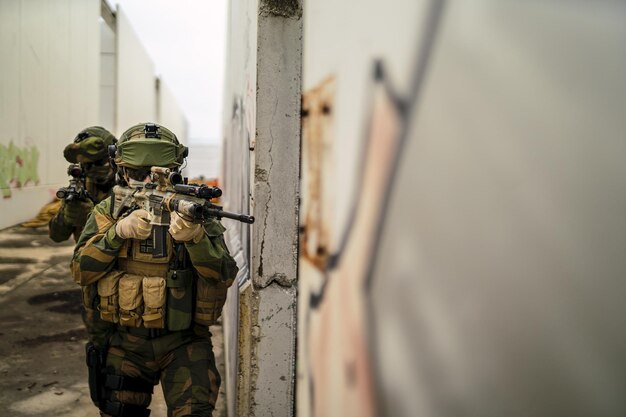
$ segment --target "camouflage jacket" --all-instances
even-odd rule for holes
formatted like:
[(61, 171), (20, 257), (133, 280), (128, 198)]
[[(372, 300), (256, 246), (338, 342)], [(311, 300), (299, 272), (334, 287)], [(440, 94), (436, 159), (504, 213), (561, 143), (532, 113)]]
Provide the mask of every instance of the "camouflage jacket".
[[(71, 265), (72, 274), (76, 282), (83, 286), (92, 285), (109, 274), (114, 273), (121, 270), (119, 262), (120, 252), (126, 241), (118, 236), (114, 226), (116, 222), (110, 214), (111, 198), (107, 198), (95, 207), (85, 226), (75, 248), (74, 255)], [(238, 270), (235, 260), (231, 256), (224, 241), (223, 234), (225, 229), (218, 220), (213, 219), (205, 224), (205, 236), (197, 243), (185, 242), (184, 246), (196, 277), (211, 286), (211, 298), (217, 298), (221, 301), (218, 310), (208, 321), (214, 321), (218, 316), (226, 296), (226, 291), (236, 277)], [(132, 241), (137, 244), (141, 241)]]
[[(52, 240), (56, 242), (61, 242), (67, 240), (72, 234), (77, 242), (85, 223), (90, 213), (92, 208), (91, 204), (85, 203), (81, 205), (82, 214), (80, 224), (73, 224), (66, 221), (63, 214), (65, 203), (67, 202), (63, 201), (58, 213), (49, 221), (49, 235)], [(87, 176), (85, 183), (85, 187), (87, 191), (97, 203), (102, 201), (111, 195), (112, 188), (114, 184), (111, 183), (99, 186)]]

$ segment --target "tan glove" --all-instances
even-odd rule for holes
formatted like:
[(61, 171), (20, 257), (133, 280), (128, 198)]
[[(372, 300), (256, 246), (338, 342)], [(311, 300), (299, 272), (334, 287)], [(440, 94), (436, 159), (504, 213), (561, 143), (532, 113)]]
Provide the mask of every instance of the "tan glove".
[(182, 218), (182, 217), (175, 212), (171, 212), (171, 217), (169, 231), (170, 234), (174, 240), (185, 242), (192, 241), (197, 244), (204, 236), (204, 230), (201, 224), (195, 224)]
[(149, 212), (143, 209), (139, 209), (132, 212), (124, 218), (118, 221), (115, 227), (115, 231), (120, 238), (127, 239), (135, 239), (142, 240), (146, 239), (150, 236), (152, 228), (150, 222), (151, 216)]

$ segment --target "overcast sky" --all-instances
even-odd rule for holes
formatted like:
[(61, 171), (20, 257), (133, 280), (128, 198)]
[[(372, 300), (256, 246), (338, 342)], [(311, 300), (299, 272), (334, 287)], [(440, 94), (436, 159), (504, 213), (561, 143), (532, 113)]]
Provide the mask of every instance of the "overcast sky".
[(221, 120), (225, 51), (227, 0), (107, 0), (113, 9), (119, 3), (132, 23), (134, 29), (154, 62), (157, 73), (173, 92), (188, 120), (189, 126), (189, 142), (194, 143), (218, 143), (221, 139)]

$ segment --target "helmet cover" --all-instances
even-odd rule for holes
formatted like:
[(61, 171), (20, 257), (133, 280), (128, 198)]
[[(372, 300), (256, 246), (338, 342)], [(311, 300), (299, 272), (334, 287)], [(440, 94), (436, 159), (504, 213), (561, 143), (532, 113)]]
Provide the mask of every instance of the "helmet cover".
[(107, 130), (99, 126), (93, 126), (85, 129), (78, 133), (73, 142), (65, 147), (64, 152), (64, 156), (67, 161), (71, 163), (92, 163), (106, 158), (108, 154), (108, 146), (117, 142), (117, 139)]
[(165, 167), (181, 165), (187, 155), (188, 149), (184, 145), (180, 144), (175, 134), (165, 127), (151, 123), (141, 123), (130, 128), (123, 133), (117, 145), (114, 161), (118, 166), (135, 167), (158, 166)]

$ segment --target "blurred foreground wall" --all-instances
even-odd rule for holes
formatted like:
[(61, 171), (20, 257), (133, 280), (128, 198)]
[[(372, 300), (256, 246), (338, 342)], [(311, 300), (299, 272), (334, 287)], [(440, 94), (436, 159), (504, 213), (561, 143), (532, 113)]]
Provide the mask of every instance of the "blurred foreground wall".
[(317, 0), (304, 3), (301, 239), (298, 303), (298, 416), (626, 416), (626, 279), (626, 139), (626, 47), (626, 3), (611, 1), (429, 1)]
[(100, 0), (75, 1), (55, 0), (40, 1), (20, 0), (0, 0), (0, 54), (2, 61), (0, 72), (0, 188), (2, 195), (0, 202), (0, 228), (8, 227), (34, 216), (41, 206), (52, 199), (56, 190), (66, 182), (66, 162), (62, 155), (62, 149), (82, 128), (98, 123), (99, 29)]
[(228, 243), (241, 268), (237, 283), (231, 287), (223, 316), (226, 359), (225, 381), (229, 416), (290, 416), (294, 414), (295, 376), (297, 241), (297, 217), (300, 147), (301, 7), (298, 1), (280, 2), (264, 0), (234, 0), (230, 2), (225, 94), (223, 182), (225, 209), (254, 214), (256, 220), (253, 226), (224, 221), (228, 228)]

